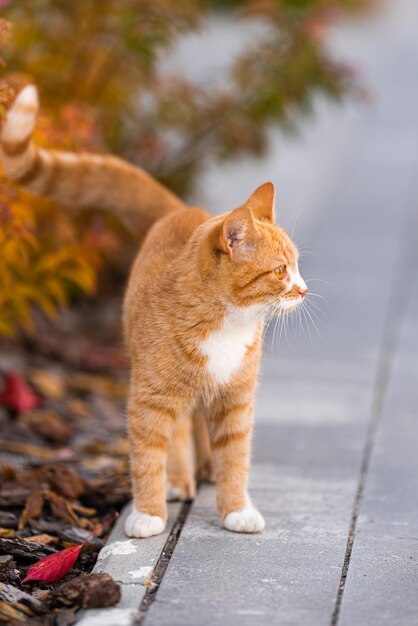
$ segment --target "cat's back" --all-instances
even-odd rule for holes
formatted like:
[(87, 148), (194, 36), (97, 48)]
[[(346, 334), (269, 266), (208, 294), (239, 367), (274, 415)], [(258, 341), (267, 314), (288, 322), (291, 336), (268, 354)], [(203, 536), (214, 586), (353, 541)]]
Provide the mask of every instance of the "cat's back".
[(182, 252), (197, 227), (214, 216), (199, 208), (185, 208), (171, 213), (154, 224), (148, 233), (142, 246), (133, 264), (130, 275), (125, 295), (124, 308), (124, 324), (126, 330), (134, 311), (147, 305), (148, 295), (157, 292), (162, 284), (171, 265)]
[(185, 208), (172, 213), (158, 221), (150, 230), (138, 254), (131, 271), (132, 278), (140, 274), (145, 279), (149, 278), (151, 280), (154, 274), (166, 267), (171, 263), (174, 258), (178, 256), (183, 249), (198, 226), (212, 217), (209, 213), (199, 208)]

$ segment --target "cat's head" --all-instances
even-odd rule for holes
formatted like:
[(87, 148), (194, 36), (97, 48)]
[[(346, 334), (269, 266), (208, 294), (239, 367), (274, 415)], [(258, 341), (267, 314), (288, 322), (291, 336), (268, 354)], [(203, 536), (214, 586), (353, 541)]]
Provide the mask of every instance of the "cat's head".
[(300, 274), (298, 264), (298, 251), (291, 239), (274, 221), (274, 201), (275, 193), (274, 186), (270, 181), (259, 187), (242, 206), (226, 214), (217, 233), (218, 267), (221, 289), (232, 304), (239, 307), (245, 307), (255, 304), (272, 304), (278, 313), (287, 313), (298, 306), (307, 292), (307, 286)]

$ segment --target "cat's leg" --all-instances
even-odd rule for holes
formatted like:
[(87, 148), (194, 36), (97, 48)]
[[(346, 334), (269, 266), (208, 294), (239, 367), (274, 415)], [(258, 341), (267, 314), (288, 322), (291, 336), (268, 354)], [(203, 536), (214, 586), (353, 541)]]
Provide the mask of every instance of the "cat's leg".
[(246, 533), (253, 533), (261, 531), (265, 525), (264, 520), (260, 513), (252, 506), (247, 489), (251, 442), (253, 409), (253, 397), (239, 388), (231, 390), (214, 403), (209, 414), (209, 426), (213, 455), (215, 478), (217, 486), (217, 505), (220, 518), (224, 527), (231, 531)]
[(213, 466), (212, 451), (210, 446), (210, 442), (207, 423), (204, 412), (204, 408), (199, 406), (194, 412), (193, 417), (193, 435), (194, 439), (196, 474), (198, 481), (203, 482), (214, 482)]
[(167, 500), (186, 500), (194, 498), (196, 490), (194, 472), (193, 456), (192, 421), (190, 413), (186, 413), (178, 418), (174, 424), (169, 448), (167, 464)]
[(155, 397), (149, 398), (144, 394), (131, 393), (128, 408), (128, 422), (130, 449), (130, 460), (134, 508), (125, 521), (125, 533), (131, 537), (147, 537), (162, 533), (165, 527), (167, 516), (166, 493), (166, 469), (169, 441), (174, 423), (177, 417), (177, 413), (162, 395), (158, 401)]

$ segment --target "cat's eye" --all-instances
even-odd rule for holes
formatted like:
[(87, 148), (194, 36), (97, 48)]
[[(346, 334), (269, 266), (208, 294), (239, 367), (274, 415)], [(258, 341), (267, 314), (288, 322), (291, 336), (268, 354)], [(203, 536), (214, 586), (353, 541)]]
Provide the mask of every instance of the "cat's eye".
[(279, 266), (273, 270), (274, 275), (279, 279), (283, 279), (285, 277), (286, 273), (286, 265), (281, 265)]

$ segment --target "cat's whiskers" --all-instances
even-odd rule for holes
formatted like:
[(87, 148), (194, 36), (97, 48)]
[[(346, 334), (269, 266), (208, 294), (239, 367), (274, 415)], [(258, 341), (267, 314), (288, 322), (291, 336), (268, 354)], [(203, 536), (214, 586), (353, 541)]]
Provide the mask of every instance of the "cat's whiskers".
[[(274, 303), (277, 302), (277, 298), (274, 298), (269, 301), (263, 304), (263, 307), (261, 311), (256, 315), (255, 320), (256, 321), (260, 320), (264, 315), (268, 314), (268, 311), (271, 310), (272, 306), (274, 306)], [(269, 317), (268, 318), (272, 315), (271, 314), (267, 316)]]
[(287, 330), (288, 318), (290, 312), (284, 312), (282, 311), (278, 318), (279, 320), (279, 334), (277, 342), (277, 347), (279, 347), (281, 339), (284, 333), (284, 335), (286, 339), (287, 344), (290, 346), (289, 341), (287, 334)]
[(305, 277), (305, 281), (307, 284), (314, 281), (317, 282), (321, 282), (328, 285), (328, 286), (332, 286), (332, 283), (324, 279), (315, 277)]
[(309, 290), (307, 295), (308, 295), (311, 297), (319, 298), (319, 299), (323, 300), (328, 303), (328, 299), (327, 297), (317, 293), (310, 291)]
[(303, 322), (302, 313), (302, 311), (300, 307), (298, 307), (296, 311), (297, 317), (298, 326), (299, 326), (302, 332), (304, 337), (306, 340), (308, 339)]
[[(283, 300), (274, 300), (267, 304), (267, 309), (271, 309), (267, 316), (263, 337), (273, 317), (275, 317), (272, 340), (272, 348), (279, 347), (283, 334), (289, 347), (291, 346), (290, 337), (290, 330), (295, 328), (301, 331), (304, 337), (313, 343), (314, 339), (311, 329), (311, 326), (322, 340), (323, 338), (320, 328), (324, 323), (322, 317), (326, 315), (318, 303), (318, 299), (328, 304), (328, 299), (321, 294), (309, 291), (306, 297), (302, 300), (295, 302), (294, 308), (290, 309), (283, 308)], [(297, 314), (293, 317), (297, 323), (293, 326), (290, 318), (292, 312)]]
[(315, 257), (319, 256), (314, 252), (306, 248), (300, 248), (302, 249), (298, 249), (299, 257), (299, 259), (302, 259), (308, 256)]
[(271, 306), (270, 313), (268, 313), (266, 318), (265, 321), (263, 329), (263, 340), (264, 340), (267, 330), (273, 318), (275, 318), (275, 308), (274, 304), (273, 306), (269, 305)]
[(273, 350), (275, 345), (275, 340), (278, 327), (280, 328), (282, 321), (277, 315), (275, 318), (273, 333), (272, 344)]
[[(323, 337), (315, 321), (313, 310), (309, 311), (308, 304), (307, 302), (302, 302), (302, 309), (310, 320), (314, 328), (318, 334), (323, 341)], [(317, 317), (317, 316), (315, 316), (317, 321), (318, 323), (319, 321)]]
[(295, 218), (294, 224), (293, 227), (291, 231), (290, 238), (293, 239), (294, 232), (299, 218), (303, 211), (304, 211), (305, 207), (302, 207), (298, 212)]
[(280, 323), (281, 325), (283, 321), (281, 318), (282, 316), (277, 315), (280, 306), (280, 302), (279, 300), (274, 308), (273, 313), (275, 320), (273, 332), (273, 337), (272, 342), (273, 348), (274, 346), (275, 338), (278, 325), (280, 329)]
[(256, 318), (256, 321), (260, 320), (264, 316), (265, 316), (262, 335), (262, 339), (264, 340), (267, 330), (271, 321), (275, 315), (277, 304), (277, 297), (276, 297), (265, 303), (262, 309)]
[[(321, 322), (322, 324), (322, 321), (319, 316), (319, 314), (320, 314), (326, 318), (328, 317), (326, 313), (324, 311), (318, 304), (317, 302), (308, 299), (307, 302), (308, 302), (310, 307), (312, 307), (316, 310), (318, 318)], [(312, 313), (314, 312), (313, 310)]]
[[(285, 321), (286, 326), (286, 330), (290, 332), (289, 333), (290, 335), (291, 325), (291, 320), (294, 319), (294, 318), (290, 316), (290, 314), (289, 314), (287, 315), (286, 316), (286, 323)], [(291, 347), (291, 343), (289, 341), (289, 336), (286, 331), (286, 340), (289, 347)], [(294, 312), (293, 310), (292, 312)]]
[(306, 327), (309, 338), (311, 344), (313, 344), (313, 340), (312, 335), (309, 324), (309, 322), (308, 318), (306, 314), (305, 306), (302, 304), (300, 308), (301, 316), (303, 316), (303, 318), (306, 324)]

